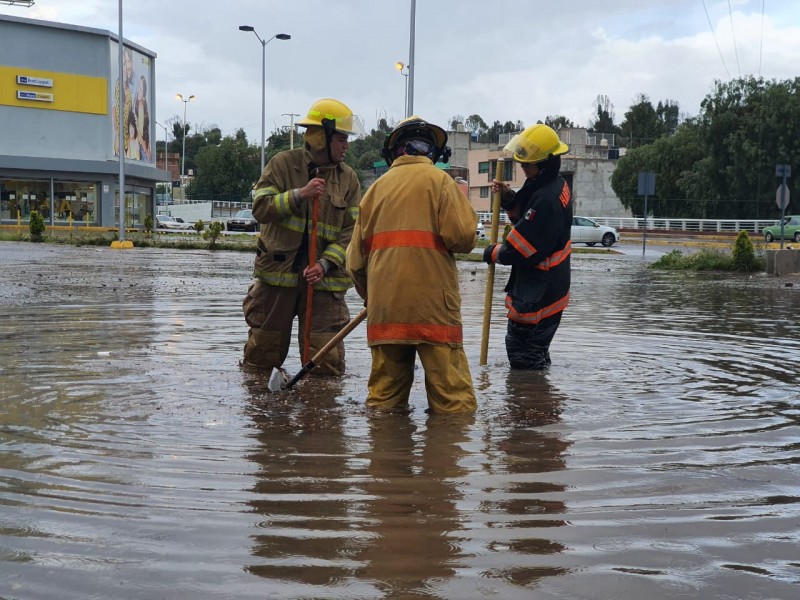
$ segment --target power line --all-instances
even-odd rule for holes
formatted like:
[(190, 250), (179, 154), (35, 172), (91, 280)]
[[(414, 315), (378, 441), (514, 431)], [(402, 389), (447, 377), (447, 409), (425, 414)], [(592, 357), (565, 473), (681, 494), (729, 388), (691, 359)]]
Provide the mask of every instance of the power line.
[(735, 53), (739, 75), (741, 78), (741, 70), (739, 62), (738, 50), (735, 37), (734, 25), (732, 13), (731, 1), (728, 0), (729, 12), (731, 24), (732, 35)]
[(704, 0), (701, 0), (705, 13), (707, 17), (708, 23), (717, 48), (728, 78), (730, 78), (730, 73), (728, 69), (723, 56), (714, 31), (707, 8), (705, 4)]

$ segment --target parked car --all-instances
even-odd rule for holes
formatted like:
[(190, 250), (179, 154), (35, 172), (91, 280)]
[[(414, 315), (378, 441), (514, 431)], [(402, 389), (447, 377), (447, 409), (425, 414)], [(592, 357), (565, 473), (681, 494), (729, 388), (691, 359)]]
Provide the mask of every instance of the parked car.
[(478, 221), (476, 230), (476, 234), (479, 240), (483, 240), (486, 239), (485, 230), (484, 224), (480, 221)]
[(619, 232), (614, 228), (598, 224), (591, 219), (580, 216), (574, 216), (571, 231), (571, 241), (574, 243), (584, 243), (588, 246), (593, 246), (597, 243), (601, 243), (604, 247), (609, 247), (620, 240)]
[(156, 229), (166, 230), (187, 231), (194, 231), (194, 224), (186, 222), (180, 218), (167, 215), (156, 215)]
[(252, 210), (247, 209), (238, 211), (232, 218), (227, 220), (226, 225), (227, 231), (250, 231), (254, 232), (259, 231), (260, 226), (258, 222), (252, 215)]
[[(800, 216), (792, 215), (784, 216), (783, 223), (783, 230), (784, 239), (792, 239), (796, 242), (800, 243)], [(766, 242), (771, 242), (776, 239), (780, 239), (781, 235), (781, 221), (777, 220), (775, 225), (770, 226), (763, 228), (764, 237)]]

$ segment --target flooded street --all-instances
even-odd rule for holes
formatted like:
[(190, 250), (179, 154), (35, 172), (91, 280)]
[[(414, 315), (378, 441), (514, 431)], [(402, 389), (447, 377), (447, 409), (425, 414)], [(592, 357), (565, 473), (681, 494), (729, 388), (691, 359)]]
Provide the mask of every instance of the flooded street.
[[(437, 598), (568, 599), (795, 599), (800, 588), (800, 338), (800, 285), (762, 275), (666, 273), (646, 269), (640, 255), (574, 255), (572, 299), (551, 349), (553, 368), (547, 373), (511, 373), (505, 364), (503, 290), (508, 271), (498, 267), (488, 367), (479, 364), (486, 265), (460, 262), (466, 347), (480, 407), (474, 416), (427, 415), (422, 369), (417, 371), (410, 415), (372, 415), (363, 409), (370, 363), (363, 324), (346, 339), (348, 375), (336, 380), (307, 377), (291, 391), (268, 394), (265, 379), (238, 367), (247, 332), (240, 306), (252, 272), (252, 255), (230, 252), (98, 248), (0, 242), (0, 599), (312, 599)], [(292, 375), (302, 367), (294, 346), (286, 365)], [(348, 295), (352, 316), (362, 308), (353, 291)]]

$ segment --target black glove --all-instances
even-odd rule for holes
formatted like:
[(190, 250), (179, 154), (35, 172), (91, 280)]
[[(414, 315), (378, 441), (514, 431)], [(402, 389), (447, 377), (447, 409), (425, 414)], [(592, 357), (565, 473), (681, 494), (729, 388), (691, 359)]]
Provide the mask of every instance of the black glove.
[(485, 248), (483, 255), (483, 260), (488, 264), (494, 264), (494, 259), (493, 261), (492, 255), (497, 244), (491, 244)]

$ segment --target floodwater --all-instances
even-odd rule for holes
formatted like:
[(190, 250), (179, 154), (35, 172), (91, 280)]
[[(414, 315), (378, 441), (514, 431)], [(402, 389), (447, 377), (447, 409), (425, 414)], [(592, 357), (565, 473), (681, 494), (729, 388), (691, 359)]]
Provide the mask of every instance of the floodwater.
[[(576, 255), (573, 260), (573, 298), (551, 350), (554, 365), (548, 373), (513, 373), (506, 367), (501, 289), (508, 272), (498, 267), (488, 367), (478, 366), (486, 266), (461, 263), (465, 337), (480, 408), (473, 417), (429, 415), (419, 370), (409, 414), (373, 415), (363, 409), (369, 362), (363, 324), (347, 340), (349, 374), (340, 380), (305, 379), (292, 391), (268, 394), (265, 379), (241, 370), (238, 363), (246, 332), (240, 311), (253, 257), (231, 252), (95, 248), (0, 242), (0, 599), (29, 599), (500, 598), (575, 599), (790, 599), (800, 594), (800, 374), (799, 285), (763, 275), (676, 274), (647, 271), (640, 256)], [(294, 374), (301, 366), (294, 348), (286, 366)], [(355, 294), (349, 296), (353, 315), (361, 308)]]

